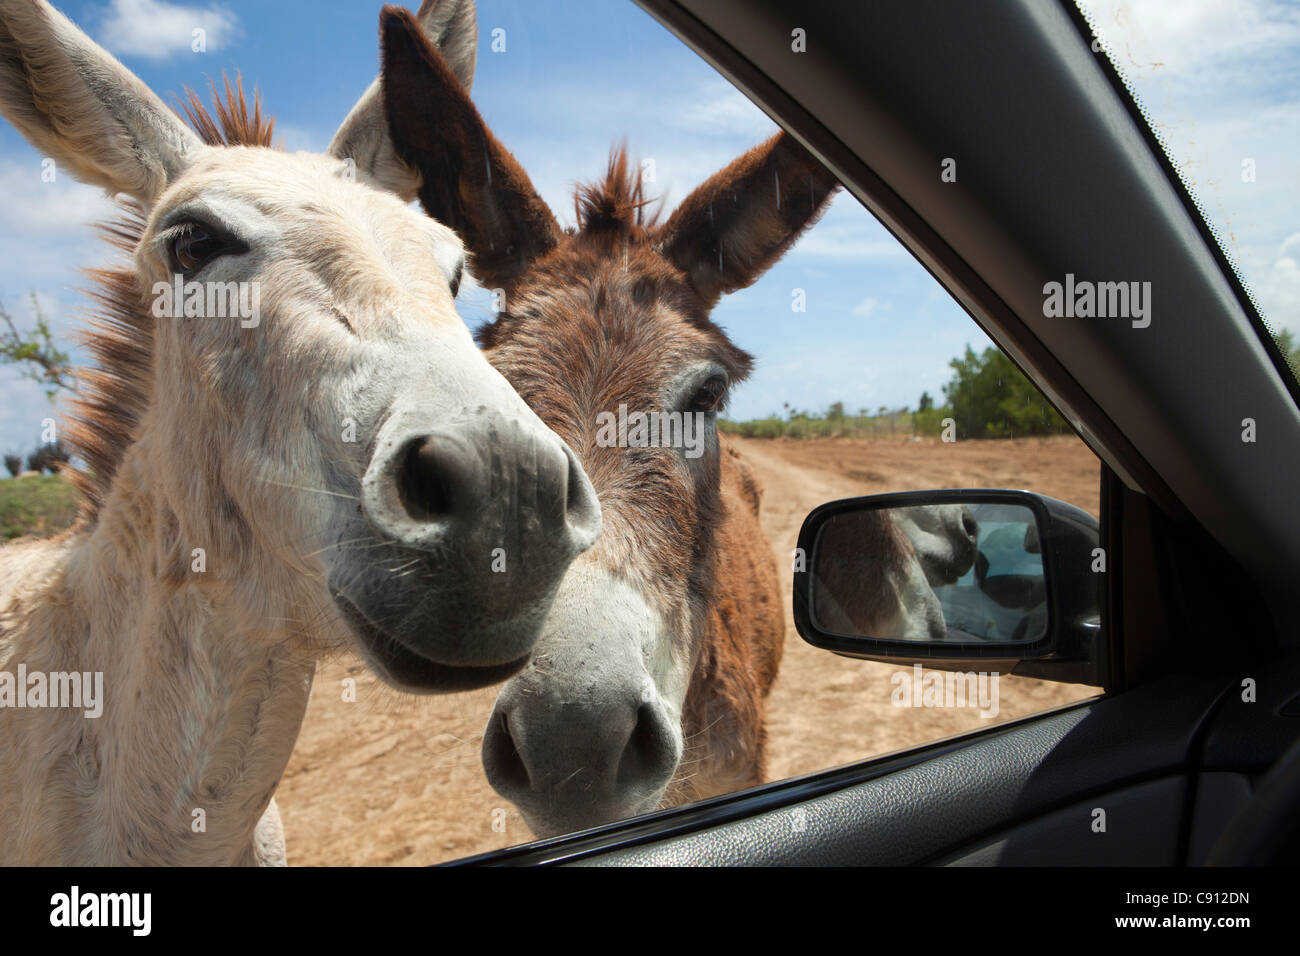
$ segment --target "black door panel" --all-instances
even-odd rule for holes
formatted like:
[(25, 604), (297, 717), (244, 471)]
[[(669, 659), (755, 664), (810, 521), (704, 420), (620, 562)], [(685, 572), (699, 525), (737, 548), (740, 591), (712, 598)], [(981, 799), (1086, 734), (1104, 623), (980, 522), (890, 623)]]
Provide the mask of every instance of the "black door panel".
[[(942, 863), (949, 866), (1036, 865), (1095, 866), (1168, 866), (1177, 863), (1182, 808), (1185, 800), (1186, 778), (1175, 776), (1115, 791), (1049, 814), (1019, 826), (972, 849), (965, 849)], [(1098, 811), (1104, 812), (1104, 830), (1099, 829)]]
[[(944, 861), (1004, 837), (1011, 831), (1089, 801), (1108, 810), (1107, 828), (1115, 826), (1116, 807), (1130, 811), (1119, 834), (1129, 834), (1134, 812), (1172, 822), (1157, 825), (1149, 841), (1141, 843), (1155, 858), (1124, 858), (1125, 862), (1169, 863), (1176, 857), (1177, 836), (1185, 826), (1183, 779), (1194, 768), (1198, 733), (1224, 689), (1220, 678), (1177, 676), (1117, 696), (1064, 710), (1016, 726), (969, 736), (961, 746), (936, 755), (922, 749), (915, 764), (869, 777), (887, 759), (861, 765), (864, 781), (802, 802), (654, 842), (620, 846), (617, 829), (606, 836), (604, 849), (586, 845), (582, 858), (568, 861), (584, 865), (902, 865)], [(1050, 856), (1036, 858), (1029, 845), (1016, 840), (1016, 862), (1058, 862)], [(737, 797), (737, 802), (775, 794), (787, 783)], [(1078, 839), (1100, 837), (1084, 824)], [(552, 860), (566, 856), (561, 845), (554, 845)], [(671, 824), (670, 812), (660, 828)]]
[[(1300, 735), (1300, 655), (1293, 653), (1255, 667), (1239, 668), (1207, 736), (1203, 764), (1205, 770), (1222, 770), (1256, 772), (1265, 772)], [(1254, 700), (1245, 700), (1243, 682), (1247, 677), (1254, 681)]]
[(1195, 805), (1187, 859), (1188, 865), (1203, 865), (1218, 839), (1234, 816), (1247, 804), (1253, 795), (1253, 780), (1245, 774), (1213, 772), (1198, 776), (1194, 801)]

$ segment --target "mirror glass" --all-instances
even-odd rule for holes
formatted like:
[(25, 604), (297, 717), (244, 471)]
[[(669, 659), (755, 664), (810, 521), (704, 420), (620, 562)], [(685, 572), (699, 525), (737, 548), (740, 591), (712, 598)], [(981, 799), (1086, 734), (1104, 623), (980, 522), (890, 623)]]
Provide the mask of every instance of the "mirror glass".
[(820, 629), (846, 636), (891, 640), (968, 643), (1016, 643), (1037, 641), (1047, 634), (1046, 591), (1037, 520), (1032, 509), (1018, 503), (969, 502), (892, 508), (866, 507), (843, 511), (829, 517), (818, 533), (810, 562), (812, 622)]

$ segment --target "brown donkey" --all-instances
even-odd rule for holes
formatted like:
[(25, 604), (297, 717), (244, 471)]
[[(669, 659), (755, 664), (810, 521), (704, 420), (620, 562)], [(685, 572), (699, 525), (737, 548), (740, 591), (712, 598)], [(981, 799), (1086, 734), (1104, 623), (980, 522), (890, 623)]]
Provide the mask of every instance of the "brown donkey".
[[(720, 297), (754, 282), (820, 214), (837, 183), (807, 152), (785, 134), (755, 148), (703, 184), (663, 223), (647, 213), (640, 183), (622, 151), (615, 152), (604, 181), (577, 193), (578, 229), (563, 232), (517, 162), (496, 140), (447, 66), (406, 12), (387, 7), (383, 19), (385, 101), (395, 150), (421, 175), (420, 199), (427, 213), (456, 229), (472, 255), (471, 270), (484, 285), (501, 291), (504, 307), (478, 337), (489, 358), (544, 422), (576, 450), (598, 494), (604, 521), (603, 537), (566, 575), (531, 664), (503, 688), (486, 732), (482, 751), (489, 780), (542, 835), (587, 826), (683, 801), (758, 783), (764, 779), (764, 702), (779, 666), (785, 635), (776, 562), (757, 521), (760, 489), (737, 453), (719, 440), (715, 417), (731, 389), (749, 373), (752, 361), (708, 317)], [(652, 413), (660, 441), (639, 441), (637, 413)], [(633, 426), (624, 443), (622, 422)]]

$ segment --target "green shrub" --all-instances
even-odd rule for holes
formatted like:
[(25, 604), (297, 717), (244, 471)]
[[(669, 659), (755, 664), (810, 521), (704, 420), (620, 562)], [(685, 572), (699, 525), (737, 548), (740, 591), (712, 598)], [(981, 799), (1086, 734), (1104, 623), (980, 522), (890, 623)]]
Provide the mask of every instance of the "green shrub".
[(944, 390), (959, 438), (1001, 438), (1028, 435), (1061, 434), (1069, 431), (1068, 425), (1028, 379), (1002, 352), (991, 346), (978, 355), (968, 346), (963, 357), (949, 362), (955, 374)]
[(0, 480), (0, 540), (10, 540), (26, 535), (48, 537), (61, 531), (71, 524), (78, 510), (78, 502), (73, 488), (60, 477), (56, 476), (35, 476)]
[[(873, 416), (866, 407), (856, 415), (847, 414), (843, 402), (832, 403), (824, 414), (790, 409), (785, 420), (775, 415), (744, 422), (720, 421), (719, 427), (724, 433), (757, 438), (791, 437), (796, 439), (834, 437), (885, 439), (916, 435), (934, 437), (942, 434), (944, 419), (953, 418), (958, 438), (999, 438), (1070, 433), (1068, 425), (1022, 372), (1002, 352), (991, 346), (978, 355), (967, 345), (964, 356), (950, 361), (954, 376), (943, 388), (947, 402), (937, 409), (927, 391), (921, 394), (917, 411), (879, 406)], [(1279, 336), (1279, 343), (1285, 350), (1291, 347), (1290, 339)]]

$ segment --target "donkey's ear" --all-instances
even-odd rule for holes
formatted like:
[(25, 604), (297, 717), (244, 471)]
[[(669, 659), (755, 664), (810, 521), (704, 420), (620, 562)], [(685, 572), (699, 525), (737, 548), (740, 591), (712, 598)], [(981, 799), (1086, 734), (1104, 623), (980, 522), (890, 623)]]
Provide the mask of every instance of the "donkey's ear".
[(778, 260), (801, 233), (821, 215), (838, 183), (831, 174), (794, 139), (783, 132), (743, 155), (692, 192), (673, 213), (660, 231), (659, 246), (663, 255), (683, 270), (710, 309), (723, 295), (748, 286)]
[(472, 272), (483, 285), (508, 289), (532, 261), (553, 248), (559, 241), (561, 229), (518, 162), (493, 136), (452, 71), (405, 10), (388, 6), (381, 15), (384, 103), (395, 151), (420, 174), (418, 195), (426, 212), (458, 233), (473, 256)]
[(164, 103), (136, 77), (44, 0), (0, 0), (0, 112), (39, 150), (67, 168), (78, 178), (116, 193), (122, 191), (149, 205), (177, 177), (204, 145)]
[[(383, 107), (381, 81), (376, 78), (345, 119), (327, 149), (330, 155), (354, 161), (364, 180), (396, 193), (407, 201), (415, 198), (419, 183), (418, 174), (399, 159), (393, 150)], [(424, 0), (415, 16), (429, 41), (440, 51), (457, 79), (467, 92), (472, 86), (476, 64), (478, 31), (474, 0)]]

